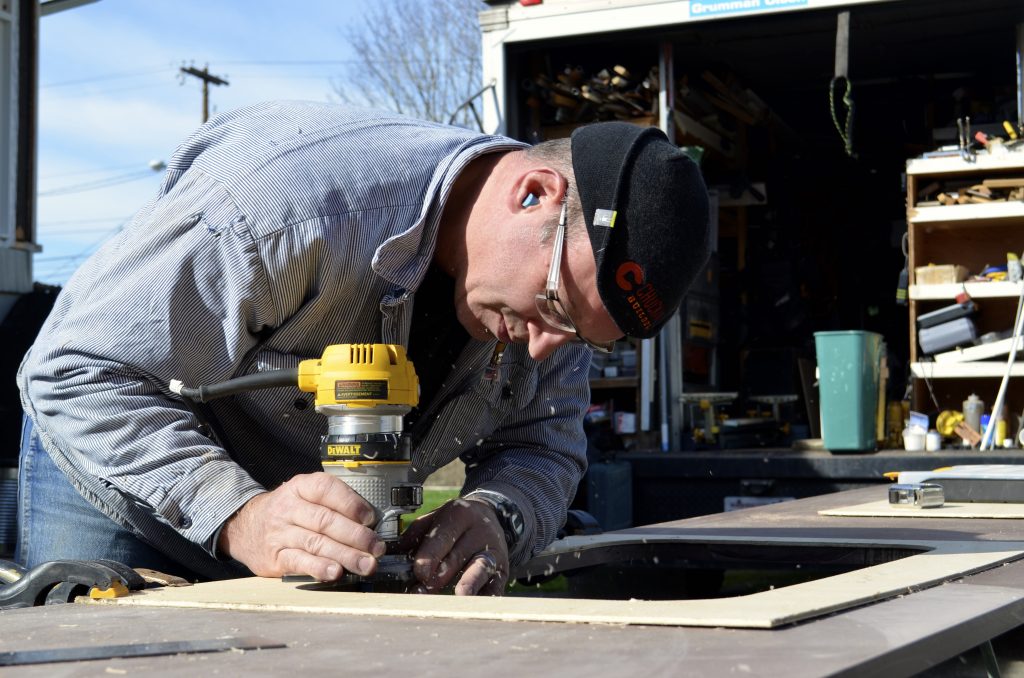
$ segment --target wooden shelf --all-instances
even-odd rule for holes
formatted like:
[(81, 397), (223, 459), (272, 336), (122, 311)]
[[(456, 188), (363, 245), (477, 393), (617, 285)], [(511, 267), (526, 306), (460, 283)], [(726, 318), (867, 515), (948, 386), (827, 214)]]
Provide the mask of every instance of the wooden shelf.
[[(911, 371), (914, 377), (932, 379), (955, 378), (988, 377), (1001, 378), (1005, 373), (1006, 365), (1005, 361), (985, 361), (962, 363), (951, 363), (917, 362), (911, 363)], [(1024, 362), (1016, 361), (1011, 370), (1011, 376), (1024, 376)]]
[(958, 283), (923, 285), (909, 285), (909, 298), (915, 300), (954, 300), (957, 295), (965, 291), (971, 298), (1017, 298), (1021, 293), (1024, 282), (962, 282)]
[(956, 205), (941, 205), (916, 207), (908, 210), (908, 221), (914, 224), (937, 224), (941, 223), (1020, 218), (1024, 217), (1024, 202), (1018, 201), (997, 201), (997, 202)]
[(620, 377), (590, 378), (589, 382), (592, 390), (597, 389), (634, 388), (639, 387), (639, 380), (637, 376), (622, 376)]
[[(992, 263), (1002, 263), (1024, 226), (1024, 200), (944, 205), (933, 202), (920, 205), (917, 200), (925, 186), (929, 195), (935, 192), (933, 183), (951, 191), (988, 180), (1024, 177), (1024, 153), (1014, 151), (995, 154), (979, 153), (966, 163), (957, 153), (940, 157), (913, 159), (907, 162), (908, 265), (912, 271), (930, 263), (954, 264), (975, 272)], [(908, 322), (911, 372), (913, 379), (912, 408), (930, 408), (938, 399), (945, 408), (956, 409), (966, 392), (981, 387), (972, 379), (999, 380), (1007, 373), (1006, 355), (992, 357), (990, 353), (998, 348), (943, 351), (945, 361), (923, 360), (919, 348), (918, 316), (942, 304), (953, 304), (957, 294), (964, 292), (981, 301), (975, 318), (979, 333), (1004, 329), (1013, 310), (1006, 307), (1022, 293), (1022, 283), (1001, 282), (966, 282), (932, 285), (910, 285)], [(1024, 361), (1016, 361), (1009, 369), (1010, 375), (1017, 378), (1011, 386), (1019, 394), (1024, 386), (1018, 378), (1024, 376)], [(982, 358), (974, 361), (957, 362), (966, 355)]]
[(906, 165), (908, 175), (929, 175), (963, 173), (972, 173), (980, 171), (988, 171), (1011, 170), (1024, 168), (1024, 153), (1018, 152), (994, 154), (982, 153), (976, 154), (974, 162), (967, 163), (957, 154), (944, 157), (928, 158), (917, 158), (909, 160)]

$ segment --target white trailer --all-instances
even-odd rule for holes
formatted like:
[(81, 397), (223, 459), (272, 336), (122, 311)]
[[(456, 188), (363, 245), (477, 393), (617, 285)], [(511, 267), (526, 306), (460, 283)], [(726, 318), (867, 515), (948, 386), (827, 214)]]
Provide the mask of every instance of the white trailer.
[[(656, 118), (651, 119), (673, 139), (680, 120), (688, 120), (687, 133), (713, 148), (720, 138), (693, 119), (675, 114), (676, 76), (692, 63), (723, 62), (744, 73), (746, 83), (758, 93), (768, 90), (777, 94), (768, 104), (785, 108), (790, 83), (815, 83), (821, 94), (803, 109), (778, 117), (781, 138), (803, 136), (809, 123), (835, 136), (817, 135), (836, 147), (837, 157), (843, 159), (841, 91), (836, 92), (833, 107), (839, 114), (835, 131), (828, 113), (830, 82), (853, 82), (855, 95), (874, 97), (866, 108), (881, 108), (902, 83), (939, 87), (953, 80), (969, 88), (972, 76), (983, 77), (995, 71), (1016, 87), (1015, 114), (1005, 115), (1019, 127), (1023, 110), (1020, 58), (1024, 6), (1016, 0), (986, 0), (969, 3), (946, 0), (489, 0), (490, 8), (481, 12), (483, 80), (482, 117), (484, 130), (536, 142), (546, 131), (538, 127), (526, 87), (540, 69), (553, 74), (576, 59), (610, 65), (631, 60), (656, 66), (659, 80)], [(642, 431), (661, 422), (662, 449), (679, 449), (682, 392), (695, 390), (688, 384), (684, 390), (682, 356), (686, 340), (677, 317), (655, 341), (642, 341), (637, 420)], [(898, 188), (900, 169), (877, 167), (865, 171), (890, 172), (892, 185)], [(943, 130), (935, 129), (928, 143), (940, 146)], [(908, 149), (897, 165), (924, 149)], [(865, 124), (860, 131), (862, 142), (873, 130)], [(823, 224), (835, 222), (834, 214), (821, 214)], [(928, 120), (929, 129), (942, 126), (938, 120)], [(892, 221), (902, 217), (897, 208)]]

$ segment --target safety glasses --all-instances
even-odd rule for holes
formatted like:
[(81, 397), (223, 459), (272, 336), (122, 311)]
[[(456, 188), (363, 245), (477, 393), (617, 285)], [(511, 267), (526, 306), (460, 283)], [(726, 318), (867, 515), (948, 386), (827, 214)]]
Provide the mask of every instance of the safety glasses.
[(541, 318), (552, 327), (561, 331), (574, 333), (578, 340), (586, 344), (596, 351), (604, 353), (611, 353), (615, 342), (599, 343), (593, 342), (582, 336), (566, 311), (558, 295), (558, 291), (560, 284), (560, 269), (562, 260), (566, 230), (567, 212), (567, 196), (562, 203), (560, 215), (555, 237), (552, 257), (544, 293), (535, 295), (536, 305)]

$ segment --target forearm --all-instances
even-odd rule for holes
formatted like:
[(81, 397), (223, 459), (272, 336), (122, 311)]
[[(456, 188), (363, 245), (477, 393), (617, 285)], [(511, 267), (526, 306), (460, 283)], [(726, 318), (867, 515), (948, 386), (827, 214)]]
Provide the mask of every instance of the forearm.
[(27, 365), (23, 388), (23, 403), (46, 443), (74, 473), (99, 479), (174, 528), (181, 536), (212, 551), (212, 536), (225, 520), (263, 489), (218, 446), (198, 432), (195, 417), (141, 375), (133, 375), (126, 366), (78, 355), (73, 361), (65, 355), (63, 361), (77, 366), (69, 371), (52, 364)]
[(589, 399), (589, 388), (586, 381), (587, 370), (580, 367), (589, 363), (590, 351), (578, 350), (561, 356), (541, 370), (536, 395), (530, 405), (515, 413), (481, 445), (467, 455), (467, 474), (465, 490), (486, 489), (501, 493), (513, 501), (523, 513), (524, 529), (522, 537), (510, 555), (513, 564), (520, 564), (554, 540), (565, 519), (567, 508), (586, 469), (586, 441), (582, 428), (582, 418)]
[(477, 466), (467, 474), (466, 489), (467, 493), (477, 489), (485, 489), (500, 493), (515, 503), (522, 513), (524, 528), (522, 536), (510, 553), (510, 560), (515, 566), (523, 563), (552, 542), (565, 521), (567, 508), (585, 469), (585, 454), (579, 462), (576, 457), (561, 452), (520, 449), (515, 450), (505, 449), (486, 463)]

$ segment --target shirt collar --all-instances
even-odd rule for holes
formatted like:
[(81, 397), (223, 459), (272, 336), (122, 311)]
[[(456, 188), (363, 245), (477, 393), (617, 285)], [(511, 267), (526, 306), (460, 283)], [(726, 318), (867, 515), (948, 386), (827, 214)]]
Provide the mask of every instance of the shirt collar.
[(374, 271), (398, 287), (406, 289), (415, 289), (425, 275), (433, 258), (441, 215), (451, 190), (460, 174), (472, 160), (486, 153), (523, 149), (529, 145), (504, 137), (487, 135), (474, 138), (467, 142), (439, 163), (427, 188), (418, 219), (407, 229), (383, 242), (376, 250), (371, 265)]

